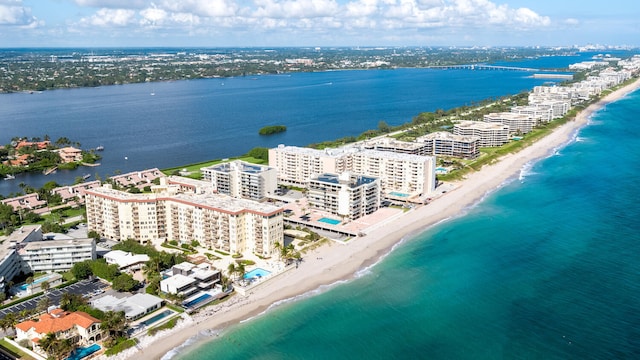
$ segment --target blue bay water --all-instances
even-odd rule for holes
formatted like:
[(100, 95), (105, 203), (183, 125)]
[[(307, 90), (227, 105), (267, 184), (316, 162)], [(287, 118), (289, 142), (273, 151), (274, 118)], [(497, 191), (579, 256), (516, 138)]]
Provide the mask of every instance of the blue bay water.
[(629, 359), (640, 358), (640, 264), (637, 259), (640, 248), (640, 194), (636, 186), (640, 178), (640, 132), (636, 116), (640, 111), (640, 92), (636, 92), (595, 114), (591, 124), (581, 130), (576, 140), (535, 164), (518, 179), (514, 179), (473, 207), (463, 216), (427, 230), (400, 246), (366, 275), (313, 297), (283, 305), (256, 319), (228, 328), (216, 339), (180, 352), (176, 358), (182, 360), (225, 359)]
[[(435, 70), (425, 69), (398, 69), (390, 70), (343, 71), (183, 81), (50, 91), (31, 94), (0, 94), (0, 144), (6, 144), (16, 136), (41, 137), (48, 134), (53, 141), (63, 136), (80, 143), (84, 149), (105, 146), (100, 167), (61, 171), (46, 177), (39, 174), (21, 174), (13, 181), (0, 181), (0, 194), (7, 195), (21, 190), (17, 185), (22, 182), (40, 188), (47, 180), (69, 185), (77, 177), (86, 174), (105, 176), (154, 167), (165, 168), (240, 155), (255, 147), (273, 147), (281, 143), (303, 146), (317, 142), (355, 135), (376, 127), (381, 119), (394, 126), (405, 123), (421, 112), (470, 105), (481, 100), (528, 91), (548, 80), (530, 78), (531, 73), (511, 71)], [(287, 125), (287, 132), (265, 137), (257, 134), (260, 127), (276, 124)]]

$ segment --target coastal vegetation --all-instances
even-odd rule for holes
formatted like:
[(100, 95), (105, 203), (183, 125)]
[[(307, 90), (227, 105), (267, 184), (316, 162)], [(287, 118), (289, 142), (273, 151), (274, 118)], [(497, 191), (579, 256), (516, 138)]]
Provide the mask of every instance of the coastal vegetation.
[(28, 172), (42, 172), (45, 174), (61, 169), (74, 169), (84, 163), (92, 164), (98, 161), (101, 157), (93, 149), (88, 151), (75, 148), (80, 147), (80, 143), (70, 141), (67, 137), (62, 137), (55, 141), (51, 141), (47, 134), (43, 138), (35, 137), (30, 138), (24, 137), (15, 137), (11, 139), (11, 142), (0, 147), (0, 177), (9, 177), (19, 173)]
[(270, 135), (283, 132), (287, 130), (286, 126), (282, 125), (273, 125), (269, 126), (265, 126), (259, 130), (259, 135)]
[(551, 55), (571, 55), (576, 53), (576, 48), (519, 48), (515, 47), (491, 48), (407, 47), (391, 48), (279, 48), (275, 49), (247, 48), (195, 49), (186, 53), (181, 49), (167, 49), (163, 51), (131, 48), (117, 51), (94, 49), (14, 49), (10, 52), (5, 52), (0, 59), (0, 69), (6, 69), (0, 80), (0, 92), (41, 91), (52, 89), (86, 87), (218, 77), (253, 76), (267, 74), (337, 70), (416, 68), (512, 61)]

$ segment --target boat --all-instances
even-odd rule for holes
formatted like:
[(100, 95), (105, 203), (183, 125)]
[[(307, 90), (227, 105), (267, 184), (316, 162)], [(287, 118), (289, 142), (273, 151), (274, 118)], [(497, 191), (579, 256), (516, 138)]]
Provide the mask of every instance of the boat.
[(104, 150), (104, 146), (100, 145), (96, 147), (95, 150), (98, 151), (102, 151)]
[(6, 174), (4, 180), (11, 180), (15, 179), (15, 176), (10, 174)]
[(82, 176), (83, 180), (85, 180), (91, 177), (91, 174), (86, 174)]

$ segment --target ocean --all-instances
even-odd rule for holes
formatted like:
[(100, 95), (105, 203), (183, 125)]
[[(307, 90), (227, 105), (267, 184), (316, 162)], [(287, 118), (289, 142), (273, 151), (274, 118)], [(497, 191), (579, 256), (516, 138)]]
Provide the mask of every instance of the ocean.
[(229, 327), (217, 336), (204, 334), (188, 347), (179, 349), (164, 357), (183, 360), (226, 359), (633, 359), (640, 358), (640, 270), (640, 193), (636, 187), (640, 179), (640, 129), (637, 125), (637, 115), (640, 111), (640, 92), (636, 92), (594, 114), (588, 125), (580, 130), (570, 142), (550, 152), (549, 156), (522, 169), (520, 175), (506, 182), (460, 216), (406, 239), (374, 267), (358, 274), (353, 279), (330, 286), (320, 294), (285, 303), (252, 320)]

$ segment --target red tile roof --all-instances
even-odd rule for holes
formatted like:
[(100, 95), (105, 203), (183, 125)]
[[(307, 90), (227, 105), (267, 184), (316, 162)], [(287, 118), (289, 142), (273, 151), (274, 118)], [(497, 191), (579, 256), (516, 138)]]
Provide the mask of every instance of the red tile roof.
[(84, 312), (78, 311), (72, 313), (57, 309), (49, 313), (41, 315), (38, 321), (28, 320), (16, 325), (17, 328), (27, 333), (32, 327), (38, 334), (57, 333), (62, 331), (66, 331), (77, 325), (82, 328), (88, 328), (95, 323), (100, 323), (100, 320), (97, 319)]

